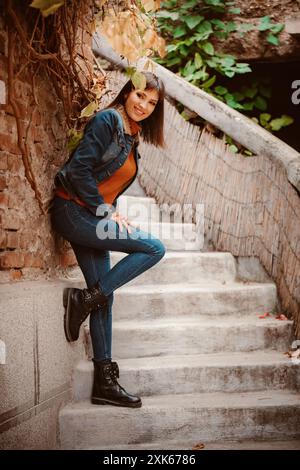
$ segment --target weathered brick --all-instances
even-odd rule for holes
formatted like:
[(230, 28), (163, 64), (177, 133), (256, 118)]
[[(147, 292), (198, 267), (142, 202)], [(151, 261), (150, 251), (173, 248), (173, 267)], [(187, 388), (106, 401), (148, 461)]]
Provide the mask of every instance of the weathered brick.
[(21, 155), (15, 155), (7, 154), (7, 160), (8, 170), (12, 172), (18, 172), (21, 168), (25, 168), (24, 167)]
[(13, 251), (11, 251), (3, 254), (0, 258), (0, 266), (5, 269), (10, 268), (20, 268), (24, 266), (24, 254)]
[(18, 232), (12, 231), (8, 231), (7, 234), (7, 248), (18, 248), (19, 246), (19, 240), (20, 236)]
[(7, 192), (0, 192), (0, 206), (3, 207), (7, 207), (8, 205), (8, 200), (9, 200)]
[(5, 154), (4, 152), (0, 154), (0, 170), (7, 170), (8, 168), (8, 163), (7, 154)]
[(74, 252), (70, 250), (60, 255), (60, 262), (61, 266), (66, 267), (73, 266), (77, 265), (77, 261), (75, 257)]
[(12, 210), (8, 210), (3, 213), (2, 218), (2, 226), (4, 229), (15, 230), (19, 230), (21, 226), (21, 219), (17, 212), (16, 212)]
[(31, 121), (33, 126), (40, 126), (42, 123), (41, 114), (38, 108), (35, 108), (32, 114), (32, 121)]
[(32, 231), (28, 230), (27, 230), (20, 234), (19, 245), (20, 248), (26, 250), (30, 249), (32, 245), (33, 235)]
[(11, 269), (10, 272), (10, 279), (14, 281), (19, 280), (22, 278), (23, 274), (21, 270), (17, 269)]
[(0, 150), (7, 151), (13, 154), (19, 155), (21, 152), (18, 146), (17, 141), (17, 137), (16, 135), (0, 133)]
[[(28, 104), (25, 101), (15, 100), (18, 107), (19, 115), (20, 113), (20, 118), (26, 120), (26, 122), (28, 122), (29, 116), (28, 110), (29, 108)], [(14, 116), (14, 111), (11, 105), (9, 104), (7, 104), (4, 109), (7, 114)]]
[(0, 247), (1, 249), (5, 249), (7, 246), (7, 234), (4, 230), (0, 230)]
[(4, 175), (0, 175), (0, 191), (2, 191), (7, 188), (7, 177)]
[(17, 132), (17, 128), (16, 121), (15, 117), (9, 114), (5, 113), (5, 111), (1, 111), (0, 120), (0, 132), (4, 134), (14, 134), (16, 137)]
[(41, 257), (36, 254), (28, 253), (26, 253), (24, 259), (24, 266), (27, 267), (42, 268), (43, 266), (43, 261)]

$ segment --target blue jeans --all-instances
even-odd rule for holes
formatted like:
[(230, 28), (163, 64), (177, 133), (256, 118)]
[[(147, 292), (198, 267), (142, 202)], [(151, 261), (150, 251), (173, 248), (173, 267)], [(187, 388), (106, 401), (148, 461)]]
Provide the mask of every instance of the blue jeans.
[[(90, 315), (90, 331), (93, 348), (94, 360), (112, 359), (112, 316), (113, 292), (119, 287), (125, 284), (157, 263), (165, 255), (165, 248), (161, 241), (148, 233), (130, 226), (131, 234), (124, 228), (119, 231), (119, 226), (113, 219), (101, 219), (95, 216), (85, 208), (72, 201), (66, 200), (56, 196), (53, 201), (51, 212), (51, 219), (53, 227), (57, 232), (70, 242), (81, 270), (83, 274), (88, 288), (99, 282), (103, 292), (108, 298), (108, 308), (95, 310)], [(109, 250), (129, 253), (121, 260), (111, 269)], [(108, 237), (98, 236), (102, 231), (107, 233)]]

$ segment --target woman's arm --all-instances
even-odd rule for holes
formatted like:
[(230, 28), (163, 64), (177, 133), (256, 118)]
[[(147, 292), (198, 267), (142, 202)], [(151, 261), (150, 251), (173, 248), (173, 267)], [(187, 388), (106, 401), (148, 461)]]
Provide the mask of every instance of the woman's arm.
[(99, 206), (103, 204), (103, 208), (107, 207), (113, 210), (110, 204), (106, 206), (102, 196), (99, 193), (96, 180), (93, 174), (93, 169), (101, 163), (101, 159), (112, 139), (116, 124), (114, 113), (108, 109), (95, 115), (88, 124), (83, 138), (75, 151), (71, 161), (67, 164), (66, 173), (67, 178), (75, 192), (82, 201), (86, 203), (90, 211), (95, 215)]

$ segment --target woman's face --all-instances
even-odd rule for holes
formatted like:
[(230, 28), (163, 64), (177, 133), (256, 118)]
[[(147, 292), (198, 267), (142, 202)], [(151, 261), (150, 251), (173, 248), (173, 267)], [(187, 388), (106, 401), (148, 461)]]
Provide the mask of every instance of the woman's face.
[(125, 108), (127, 113), (134, 121), (138, 122), (143, 120), (149, 117), (154, 110), (159, 98), (159, 92), (155, 89), (146, 89), (142, 90), (136, 89), (130, 92), (125, 102)]

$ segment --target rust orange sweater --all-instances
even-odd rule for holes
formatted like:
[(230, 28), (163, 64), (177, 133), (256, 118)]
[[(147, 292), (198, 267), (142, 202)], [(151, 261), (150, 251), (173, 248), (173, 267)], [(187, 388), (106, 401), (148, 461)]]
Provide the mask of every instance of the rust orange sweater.
[[(133, 151), (131, 150), (124, 164), (117, 170), (114, 173), (103, 180), (97, 185), (99, 194), (103, 197), (105, 203), (112, 204), (117, 196), (129, 182), (135, 174), (136, 170), (136, 164)], [(141, 129), (140, 125), (128, 117), (132, 136), (135, 134)], [(62, 187), (58, 187), (55, 192), (56, 195), (65, 199), (70, 199), (69, 195)], [(84, 202), (77, 198), (74, 201), (83, 206), (87, 206)]]

